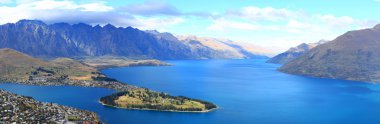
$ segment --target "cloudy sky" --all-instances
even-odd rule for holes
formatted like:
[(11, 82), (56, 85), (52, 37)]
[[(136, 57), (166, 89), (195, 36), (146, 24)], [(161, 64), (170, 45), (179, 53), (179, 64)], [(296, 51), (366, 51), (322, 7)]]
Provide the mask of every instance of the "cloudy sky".
[(270, 47), (279, 50), (284, 50), (289, 47), (297, 45), (303, 42), (309, 43), (318, 41), (321, 39), (331, 40), (349, 30), (353, 30), (372, 27), (380, 22), (380, 0), (319, 0), (312, 2), (308, 0), (272, 0), (192, 0), (185, 1), (181, 0), (88, 0), (38, 0), (0, 0), (0, 24), (16, 22), (21, 19), (35, 19), (42, 20), (48, 23), (61, 22), (66, 22), (73, 23), (84, 22), (94, 25), (98, 24), (103, 25), (110, 23), (117, 26), (125, 27), (130, 26), (145, 30), (155, 29), (162, 32), (170, 32), (179, 35), (192, 35), (230, 39), (235, 41), (246, 42), (262, 46)]

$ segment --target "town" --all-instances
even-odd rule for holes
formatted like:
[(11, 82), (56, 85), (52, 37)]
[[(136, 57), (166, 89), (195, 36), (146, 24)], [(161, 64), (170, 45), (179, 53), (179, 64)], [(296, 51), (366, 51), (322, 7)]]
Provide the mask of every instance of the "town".
[(70, 123), (100, 123), (96, 113), (94, 113), (89, 111), (81, 110), (52, 103), (39, 102), (30, 97), (23, 96), (15, 94), (2, 90), (0, 90), (0, 124), (7, 123), (50, 123), (54, 124), (55, 123), (59, 124)]

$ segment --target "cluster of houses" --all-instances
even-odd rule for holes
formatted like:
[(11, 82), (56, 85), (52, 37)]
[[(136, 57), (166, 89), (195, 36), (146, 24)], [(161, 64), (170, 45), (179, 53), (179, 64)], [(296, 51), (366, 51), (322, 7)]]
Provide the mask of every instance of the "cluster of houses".
[(22, 96), (15, 94), (2, 90), (0, 90), (0, 124), (5, 123), (3, 124), (14, 123), (54, 123), (58, 124), (75, 123), (99, 123), (99, 121), (96, 114), (92, 112), (78, 109), (70, 107), (60, 105), (52, 103), (46, 103), (37, 101), (30, 97)]

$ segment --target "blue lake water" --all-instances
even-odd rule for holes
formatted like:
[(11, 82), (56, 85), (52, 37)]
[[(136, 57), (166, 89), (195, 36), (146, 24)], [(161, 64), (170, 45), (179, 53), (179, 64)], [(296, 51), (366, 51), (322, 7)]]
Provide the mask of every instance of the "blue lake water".
[(181, 95), (210, 101), (218, 105), (221, 109), (207, 113), (187, 113), (165, 112), (133, 110), (119, 109), (102, 106), (97, 102), (100, 97), (108, 95), (115, 91), (99, 88), (86, 88), (65, 86), (63, 87), (53, 87), (31, 86), (11, 84), (1, 84), (0, 88), (16, 93), (33, 97), (38, 100), (48, 102), (53, 102), (92, 111), (97, 112), (102, 120), (108, 123), (113, 124), (135, 123), (140, 124), (162, 123), (165, 124), (229, 124), (233, 123), (246, 124), (275, 124), (279, 123), (286, 124), (317, 124), (324, 123), (367, 124), (380, 123), (380, 85), (357, 82), (338, 80), (312, 78), (285, 74), (275, 70), (279, 65), (265, 63), (264, 59), (259, 60), (196, 60), (168, 61), (176, 66), (160, 67), (132, 67), (107, 69), (102, 71), (107, 75), (120, 81), (131, 84), (169, 93), (175, 95)]

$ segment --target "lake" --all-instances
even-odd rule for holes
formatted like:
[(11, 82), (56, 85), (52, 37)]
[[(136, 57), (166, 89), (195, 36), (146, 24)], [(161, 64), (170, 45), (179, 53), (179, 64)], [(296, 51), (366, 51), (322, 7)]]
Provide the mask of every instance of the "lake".
[(150, 111), (119, 109), (102, 106), (97, 102), (100, 97), (115, 93), (111, 90), (99, 88), (89, 88), (66, 86), (59, 87), (47, 86), (31, 86), (12, 84), (1, 84), (0, 88), (12, 92), (19, 94), (33, 97), (38, 100), (46, 102), (53, 102), (65, 105), (93, 111), (99, 114), (100, 118), (107, 123), (112, 124), (136, 123), (141, 124), (161, 123), (164, 124), (229, 124), (233, 123), (244, 124), (276, 124), (280, 123), (303, 124), (337, 123), (354, 124), (367, 124), (380, 123), (380, 85), (369, 84), (360, 82), (304, 77), (286, 74), (276, 71), (280, 65), (265, 63), (265, 59), (257, 60), (188, 60), (168, 61), (176, 66), (156, 67), (131, 67), (115, 68), (103, 70), (104, 73), (110, 77), (129, 84), (148, 88), (153, 90), (166, 92), (175, 95), (180, 95), (210, 101), (221, 107), (218, 110), (207, 113), (187, 113)]

